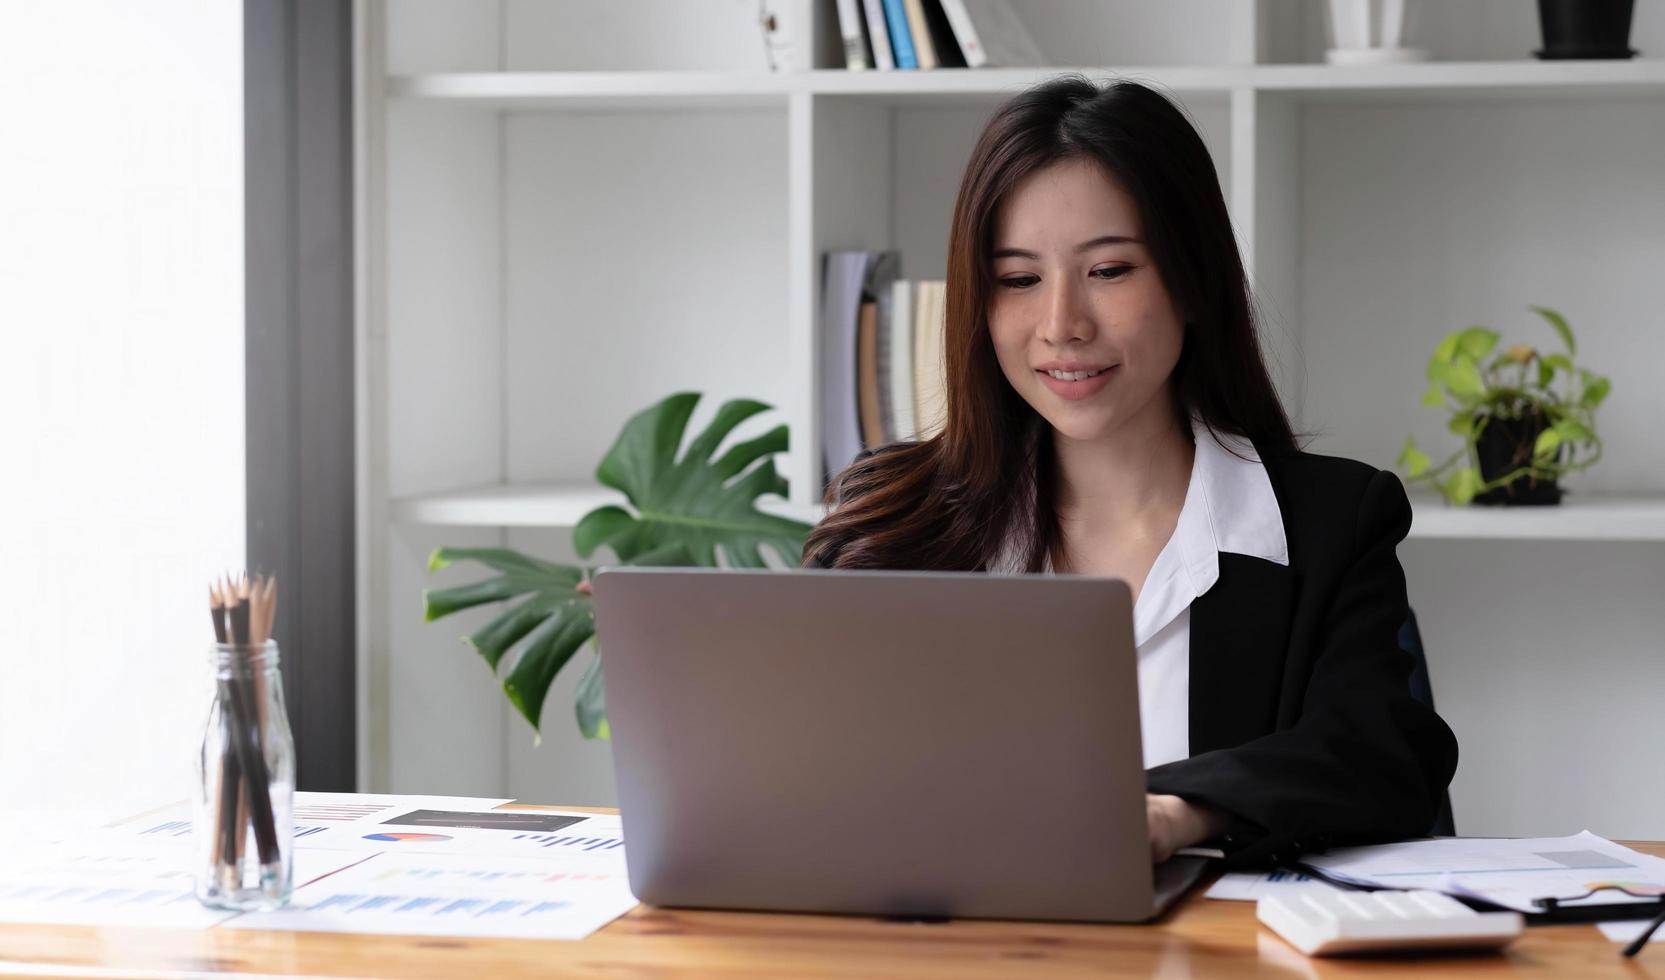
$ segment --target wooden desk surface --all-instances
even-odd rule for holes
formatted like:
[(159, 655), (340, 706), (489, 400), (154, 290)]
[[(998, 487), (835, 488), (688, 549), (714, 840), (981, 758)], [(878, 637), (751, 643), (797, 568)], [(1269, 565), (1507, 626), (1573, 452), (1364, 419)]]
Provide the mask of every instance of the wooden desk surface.
[[(1252, 903), (1205, 900), (1197, 889), (1158, 924), (1129, 926), (967, 921), (921, 926), (854, 917), (672, 910), (641, 906), (583, 941), (488, 940), (221, 930), (188, 931), (0, 924), (0, 976), (171, 977), (245, 975), (485, 978), (524, 976), (625, 977), (1067, 977), (1359, 977), (1401, 972), (1468, 977), (1665, 978), (1665, 945), (1653, 945), (1629, 961), (1592, 924), (1533, 927), (1502, 955), (1422, 957), (1402, 960), (1308, 960), (1258, 925)], [(1665, 842), (1626, 842), (1638, 850), (1665, 857)]]

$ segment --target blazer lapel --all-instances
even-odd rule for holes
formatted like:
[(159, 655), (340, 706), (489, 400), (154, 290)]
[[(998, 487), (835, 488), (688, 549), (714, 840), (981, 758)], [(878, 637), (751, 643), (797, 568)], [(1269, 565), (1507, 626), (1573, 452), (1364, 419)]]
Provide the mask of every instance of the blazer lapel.
[(1216, 749), (1235, 746), (1274, 730), (1294, 603), (1299, 589), (1299, 576), (1288, 566), (1250, 556), (1222, 551), (1219, 555), (1219, 578), (1213, 586), (1191, 604), (1189, 670), (1189, 751), (1192, 756)]

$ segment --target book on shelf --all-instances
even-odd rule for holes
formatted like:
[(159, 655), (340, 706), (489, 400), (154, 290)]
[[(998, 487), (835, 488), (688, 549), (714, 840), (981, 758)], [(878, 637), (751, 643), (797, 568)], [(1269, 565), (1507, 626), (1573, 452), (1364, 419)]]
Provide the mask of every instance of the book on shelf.
[[(892, 286), (888, 323), (888, 344), (881, 344), (881, 359), (886, 360), (888, 400), (892, 425), (889, 434), (892, 439), (910, 438), (917, 430), (913, 400), (914, 380), (914, 343), (913, 301), (914, 283), (899, 278)], [(881, 323), (887, 319), (881, 314)]]
[(860, 306), (857, 333), (857, 401), (863, 448), (871, 448), (883, 445), (887, 442), (880, 404), (879, 388), (878, 317), (876, 299), (864, 298)]
[(886, 25), (891, 39), (897, 67), (906, 71), (920, 68), (907, 17), (904, 0), (883, 0)]
[(889, 411), (883, 414), (878, 432), (883, 438), (877, 444), (928, 438), (941, 430), (944, 419), (945, 377), (943, 334), (945, 282), (941, 280), (913, 281), (898, 280), (891, 285), (891, 320), (888, 325), (881, 319), (875, 332), (881, 338), (889, 334), (889, 344), (880, 343), (875, 369), (880, 396), (889, 403)]
[(877, 69), (883, 71), (894, 70), (897, 66), (884, 11), (884, 0), (862, 0), (866, 24), (871, 41), (873, 58)]
[(929, 69), (963, 67), (1027, 67), (1044, 65), (1044, 57), (1018, 15), (1012, 0), (837, 0), (839, 25), (844, 45), (846, 66), (850, 70)]
[(947, 68), (964, 68), (969, 66), (964, 52), (958, 40), (941, 0), (919, 0), (924, 28), (930, 41), (935, 61), (934, 67)]
[(937, 69), (940, 65), (932, 36), (926, 23), (923, 0), (904, 0), (904, 6), (907, 14), (908, 26), (919, 68), (923, 70)]
[(837, 16), (842, 40), (846, 69), (852, 71), (863, 71), (872, 67), (869, 57), (867, 43), (864, 37), (864, 27), (858, 6), (859, 0), (837, 0)]
[(944, 427), (946, 416), (946, 384), (944, 354), (944, 315), (945, 281), (938, 280), (917, 282), (915, 295), (914, 346), (914, 387), (913, 396), (916, 420), (915, 432), (909, 437), (923, 439), (932, 437)]
[(975, 22), (971, 18), (969, 11), (961, 0), (940, 0), (940, 5), (950, 25), (958, 47), (961, 51), (967, 67), (978, 68), (987, 66), (989, 61), (980, 39)]
[(871, 298), (875, 305), (874, 340), (873, 348), (872, 411), (868, 411), (866, 388), (860, 391), (864, 440), (864, 446), (871, 447), (894, 441), (896, 429), (894, 422), (889, 387), (885, 382), (891, 357), (890, 344), (890, 323), (894, 284), (901, 275), (900, 255), (888, 250), (879, 254), (869, 269), (863, 300)]
[(1046, 65), (1046, 60), (1009, 0), (930, 0), (941, 5), (943, 13), (967, 67), (1036, 67)]
[(821, 432), (824, 465), (829, 479), (841, 471), (863, 449), (856, 401), (857, 326), (866, 274), (872, 252), (847, 250), (828, 252), (824, 260), (822, 289), (820, 363), (819, 367)]
[(911, 282), (900, 278), (900, 257), (895, 251), (830, 251), (824, 256), (819, 348), (822, 360), (819, 368), (822, 457), (827, 479), (835, 478), (861, 450), (931, 436), (942, 427), (944, 389), (942, 326), (944, 281)]

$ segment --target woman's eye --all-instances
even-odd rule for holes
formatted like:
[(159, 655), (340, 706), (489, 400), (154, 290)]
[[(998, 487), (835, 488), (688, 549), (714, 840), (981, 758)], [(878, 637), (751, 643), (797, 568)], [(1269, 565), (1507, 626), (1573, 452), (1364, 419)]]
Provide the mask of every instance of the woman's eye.
[[(1030, 287), (1040, 280), (1037, 276), (1030, 275), (1019, 275), (998, 279), (999, 283), (1002, 287), (1012, 289), (1022, 289)], [(1132, 271), (1132, 266), (1116, 266), (1093, 270), (1089, 275), (1108, 281), (1119, 279)]]

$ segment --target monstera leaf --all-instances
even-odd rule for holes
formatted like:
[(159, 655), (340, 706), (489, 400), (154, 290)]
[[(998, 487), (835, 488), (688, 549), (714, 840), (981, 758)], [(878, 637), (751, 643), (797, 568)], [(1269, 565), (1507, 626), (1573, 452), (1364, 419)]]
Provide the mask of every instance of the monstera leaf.
[[(787, 449), (789, 435), (784, 425), (716, 454), (720, 444), (737, 425), (769, 407), (750, 399), (726, 402), (678, 460), (676, 455), (699, 394), (680, 392), (631, 418), (597, 469), (598, 480), (623, 492), (635, 512), (611, 504), (589, 512), (574, 529), (575, 550), (586, 559), (600, 546), (610, 546), (623, 564), (650, 566), (717, 565), (720, 557), (732, 566), (762, 567), (762, 547), (768, 546), (793, 565), (810, 525), (760, 512), (755, 499), (769, 493), (785, 496), (788, 483), (776, 472), (772, 456)], [(463, 640), (480, 654), (495, 674), (507, 658), (504, 694), (536, 731), (549, 688), (557, 675), (596, 631), (586, 568), (545, 562), (507, 548), (439, 548), (430, 556), (430, 573), (458, 561), (477, 561), (499, 574), (472, 584), (424, 591), (425, 622), (480, 605), (520, 600)], [(599, 655), (579, 682), (575, 707), (581, 733), (590, 738), (608, 738), (603, 677)]]
[(776, 472), (772, 456), (788, 448), (788, 430), (783, 424), (714, 458), (718, 445), (738, 424), (770, 407), (760, 402), (739, 399), (726, 402), (703, 432), (693, 439), (679, 461), (676, 457), (688, 420), (700, 396), (682, 392), (631, 419), (596, 471), (599, 482), (623, 492), (637, 513), (615, 506), (603, 506), (587, 514), (574, 529), (574, 546), (586, 558), (599, 546), (607, 545), (627, 564), (652, 564), (684, 552), (690, 564), (716, 565), (718, 547), (730, 566), (765, 568), (760, 546), (768, 545), (793, 565), (810, 526), (801, 522), (763, 513), (754, 504), (762, 494), (787, 495), (787, 481)]
[[(503, 685), (506, 697), (537, 730), (547, 690), (559, 671), (594, 633), (594, 617), (583, 569), (541, 561), (506, 548), (443, 548), (434, 551), (429, 562), (430, 573), (464, 560), (476, 561), (499, 572), (497, 576), (467, 585), (424, 591), (424, 620), (430, 622), (466, 608), (520, 598), (522, 600), (462, 640), (478, 652), (495, 674), (507, 654), (518, 649)], [(587, 734), (594, 738), (602, 735), (598, 727)]]

